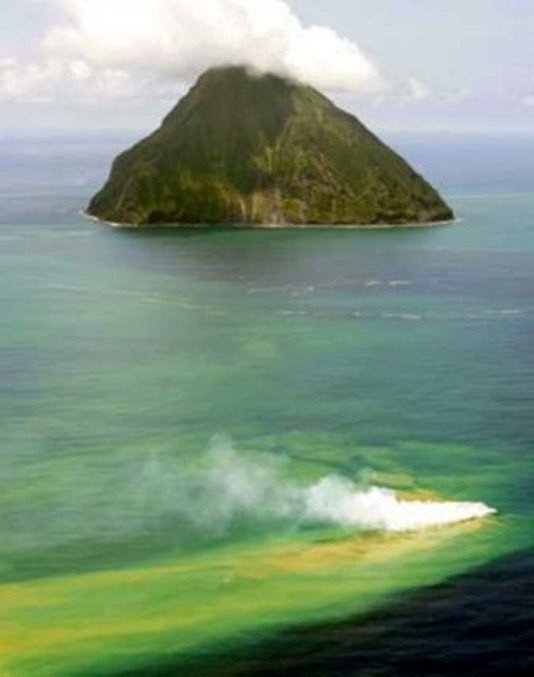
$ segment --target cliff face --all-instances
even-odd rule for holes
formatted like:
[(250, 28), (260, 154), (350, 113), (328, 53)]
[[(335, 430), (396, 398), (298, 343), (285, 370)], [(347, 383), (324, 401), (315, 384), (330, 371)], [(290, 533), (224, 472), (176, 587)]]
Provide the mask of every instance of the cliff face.
[(104, 220), (134, 225), (166, 223), (189, 224), (393, 224), (431, 222), (451, 219), (454, 215), (435, 190), (402, 159), (379, 140), (354, 117), (342, 111), (317, 91), (274, 75), (252, 76), (243, 68), (227, 68), (207, 71), (164, 120), (160, 129), (115, 159), (108, 182), (89, 204), (88, 213)]

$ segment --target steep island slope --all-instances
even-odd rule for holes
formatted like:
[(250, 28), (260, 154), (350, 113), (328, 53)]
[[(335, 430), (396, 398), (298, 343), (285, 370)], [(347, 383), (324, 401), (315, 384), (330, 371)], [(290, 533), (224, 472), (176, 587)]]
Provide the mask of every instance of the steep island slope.
[(207, 71), (164, 120), (160, 128), (115, 160), (107, 183), (89, 204), (88, 213), (103, 220), (131, 225), (172, 223), (183, 224), (384, 224), (426, 223), (451, 219), (454, 215), (435, 190), (402, 159), (384, 144), (353, 116), (341, 110), (316, 90), (274, 75), (251, 75), (244, 68), (231, 67)]

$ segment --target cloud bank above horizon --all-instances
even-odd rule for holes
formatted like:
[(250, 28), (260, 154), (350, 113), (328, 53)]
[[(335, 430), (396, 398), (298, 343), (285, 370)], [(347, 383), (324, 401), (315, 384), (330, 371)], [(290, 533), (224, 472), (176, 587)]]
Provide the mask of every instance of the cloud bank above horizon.
[(320, 89), (343, 92), (380, 92), (388, 87), (378, 68), (354, 42), (323, 25), (304, 26), (285, 0), (198, 0), (194, 4), (188, 0), (35, 0), (53, 9), (54, 21), (45, 32), (32, 59), (0, 54), (0, 100), (39, 102), (74, 99), (79, 101), (126, 100), (149, 96), (174, 99), (180, 85), (191, 80), (210, 66), (243, 65), (260, 72), (274, 72), (312, 85)]

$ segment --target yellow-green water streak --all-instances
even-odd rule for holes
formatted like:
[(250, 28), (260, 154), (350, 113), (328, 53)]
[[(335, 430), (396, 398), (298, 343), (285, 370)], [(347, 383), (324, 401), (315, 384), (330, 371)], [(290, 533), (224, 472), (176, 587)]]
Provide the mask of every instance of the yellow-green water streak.
[(494, 518), (446, 528), (406, 534), (320, 540), (278, 541), (256, 546), (235, 546), (167, 562), (154, 566), (3, 585), (0, 589), (3, 675), (68, 675), (87, 672), (97, 674), (140, 664), (154, 657), (174, 656), (212, 648), (222, 641), (242, 641), (292, 625), (308, 623), (366, 612), (395, 593), (438, 582), (529, 542), (520, 519)]

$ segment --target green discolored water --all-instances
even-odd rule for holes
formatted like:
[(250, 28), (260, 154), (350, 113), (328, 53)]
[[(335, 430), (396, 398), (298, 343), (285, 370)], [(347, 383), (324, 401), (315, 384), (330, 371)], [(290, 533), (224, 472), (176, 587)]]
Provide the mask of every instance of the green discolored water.
[[(463, 194), (450, 198), (462, 222), (443, 228), (384, 231), (323, 230), (255, 231), (115, 231), (74, 215), (83, 190), (64, 188), (37, 197), (29, 179), (2, 197), (5, 212), (0, 227), (2, 286), (0, 290), (1, 412), (0, 566), (4, 646), (0, 654), (11, 674), (100, 674), (271, 633), (281, 628), (365, 611), (399, 592), (433, 583), (532, 544), (532, 438), (534, 199), (532, 193)], [(383, 486), (407, 496), (436, 500), (482, 502), (500, 511), (495, 518), (433, 530), (394, 534), (337, 521), (310, 519), (298, 494), (335, 475), (328, 501), (341, 500), (349, 479), (351, 491)]]

